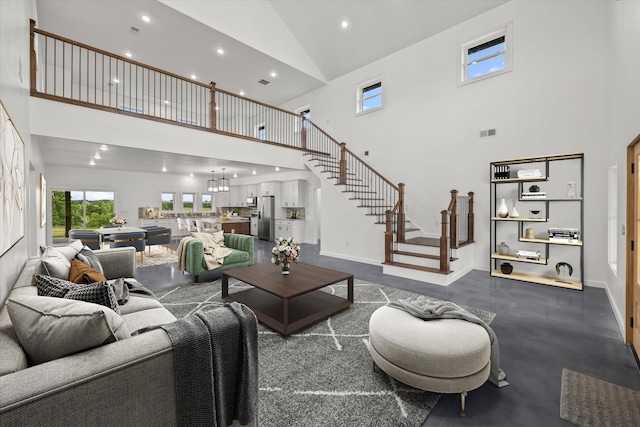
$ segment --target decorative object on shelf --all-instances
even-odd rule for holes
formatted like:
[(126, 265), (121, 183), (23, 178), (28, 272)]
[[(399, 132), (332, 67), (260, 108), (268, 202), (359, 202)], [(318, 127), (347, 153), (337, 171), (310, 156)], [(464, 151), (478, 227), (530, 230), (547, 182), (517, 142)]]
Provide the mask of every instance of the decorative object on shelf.
[(541, 257), (541, 252), (539, 251), (525, 250), (517, 250), (516, 253), (516, 257), (522, 259), (532, 260), (539, 261)]
[(571, 181), (568, 183), (567, 192), (567, 197), (573, 199), (573, 198), (577, 198), (577, 192), (576, 183), (575, 181)]
[(290, 266), (292, 262), (297, 263), (300, 255), (300, 248), (297, 241), (292, 236), (287, 238), (280, 238), (276, 240), (276, 246), (271, 250), (272, 256), (271, 262), (277, 266), (282, 265), (282, 275), (288, 275), (290, 271)]
[(127, 224), (127, 222), (126, 218), (122, 216), (117, 215), (113, 217), (109, 220), (110, 224), (119, 228), (121, 228)]
[(542, 177), (542, 173), (541, 173), (540, 169), (532, 169), (530, 170), (519, 170), (517, 173), (518, 178), (522, 179), (525, 178), (533, 178)]
[(509, 217), (513, 218), (517, 218), (520, 216), (516, 208), (515, 203), (515, 198), (513, 201), (513, 204), (511, 212), (509, 213)]
[(506, 255), (508, 254), (510, 249), (508, 245), (504, 242), (502, 242), (496, 247), (498, 254), (502, 255)]
[(536, 238), (535, 237), (535, 230), (532, 228), (527, 228), (525, 231), (525, 238), (532, 239)]
[(542, 218), (541, 214), (541, 210), (530, 210), (529, 213), (529, 218), (534, 219), (540, 219)]
[(565, 262), (560, 262), (555, 265), (556, 272), (560, 277), (561, 275), (561, 279), (556, 279), (556, 281), (563, 283), (568, 283), (566, 280), (565, 268), (569, 276), (571, 276), (573, 272), (573, 267), (569, 264)]
[(513, 270), (513, 266), (509, 263), (505, 262), (500, 265), (500, 269), (503, 274), (511, 274)]
[(505, 199), (503, 198), (497, 210), (497, 216), (501, 218), (505, 218), (507, 217), (509, 212), (506, 203)]
[(536, 193), (540, 191), (540, 187), (536, 185), (533, 185), (529, 187), (529, 192), (534, 193)]

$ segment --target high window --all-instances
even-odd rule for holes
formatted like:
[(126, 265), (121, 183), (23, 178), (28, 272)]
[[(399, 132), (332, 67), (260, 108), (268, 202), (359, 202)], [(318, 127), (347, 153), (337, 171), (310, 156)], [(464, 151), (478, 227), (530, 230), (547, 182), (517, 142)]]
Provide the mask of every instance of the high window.
[(310, 120), (311, 116), (311, 111), (310, 107), (304, 107), (301, 109), (296, 111), (301, 118), (299, 121), (298, 127), (299, 128), (295, 130), (298, 131), (302, 130), (303, 124), (302, 125), (303, 122), (302, 117), (304, 117), (305, 128), (308, 129), (310, 128), (310, 124), (308, 120)]
[(266, 136), (266, 131), (265, 124), (259, 124), (257, 128), (257, 134), (256, 136), (258, 139), (265, 140)]
[(483, 79), (507, 72), (512, 70), (512, 48), (511, 23), (480, 37), (466, 43), (461, 46), (460, 79), (460, 84), (464, 84)]
[(383, 108), (383, 86), (382, 79), (376, 79), (362, 84), (357, 87), (357, 107), (356, 112), (359, 114), (366, 113)]
[(71, 190), (65, 190), (61, 191), (52, 191), (52, 239), (67, 237), (70, 229), (95, 229), (105, 225), (109, 225), (109, 219), (113, 217), (115, 213), (115, 208), (114, 204), (115, 196), (114, 192)]

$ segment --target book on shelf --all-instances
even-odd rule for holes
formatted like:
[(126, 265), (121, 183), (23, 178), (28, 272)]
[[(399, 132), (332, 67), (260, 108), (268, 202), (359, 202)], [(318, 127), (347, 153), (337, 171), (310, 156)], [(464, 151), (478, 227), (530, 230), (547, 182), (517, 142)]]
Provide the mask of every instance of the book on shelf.
[(523, 192), (521, 196), (522, 199), (546, 199), (546, 193), (544, 192), (531, 193), (527, 192)]

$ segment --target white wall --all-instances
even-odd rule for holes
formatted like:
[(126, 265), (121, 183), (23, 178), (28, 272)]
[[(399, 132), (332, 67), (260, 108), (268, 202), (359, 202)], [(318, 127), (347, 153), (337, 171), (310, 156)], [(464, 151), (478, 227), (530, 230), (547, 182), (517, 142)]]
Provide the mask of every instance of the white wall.
[(35, 19), (35, 2), (26, 0), (2, 0), (0, 4), (0, 62), (0, 98), (24, 142), (26, 150), (25, 178), (26, 188), (25, 223), (26, 229), (25, 236), (11, 249), (0, 258), (0, 304), (6, 300), (8, 293), (20, 272), (28, 256), (37, 254), (38, 243), (44, 242), (44, 229), (39, 228), (39, 178), (43, 163), (38, 146), (32, 143), (30, 137), (29, 106), (30, 101), (29, 92), (30, 77), (29, 72), (29, 18)]
[(609, 36), (606, 62), (608, 69), (608, 77), (605, 83), (608, 94), (607, 134), (605, 140), (609, 149), (607, 166), (618, 163), (618, 219), (617, 274), (613, 274), (610, 268), (606, 266), (608, 294), (621, 330), (625, 331), (626, 293), (626, 236), (622, 234), (622, 228), (626, 223), (626, 147), (640, 132), (640, 104), (637, 97), (640, 92), (640, 60), (635, 53), (640, 51), (640, 2), (620, 1), (608, 3), (608, 22)]
[[(360, 156), (366, 149), (371, 154), (364, 160), (393, 182), (405, 182), (407, 192), (408, 216), (429, 233), (435, 233), (440, 211), (446, 208), (453, 187), (463, 193), (474, 191), (476, 195), (476, 268), (488, 269), (489, 161), (570, 152), (585, 152), (586, 181), (585, 186), (585, 274), (587, 284), (603, 286), (606, 279), (606, 209), (602, 202), (606, 197), (606, 72), (610, 67), (603, 61), (606, 50), (606, 1), (565, 1), (559, 2), (513, 1), (333, 81), (324, 87), (285, 104), (283, 108), (293, 110), (303, 105), (311, 105), (312, 121)], [(475, 38), (509, 21), (513, 22), (514, 55), (512, 72), (460, 87), (456, 83), (459, 44)], [(385, 105), (383, 110), (359, 116), (354, 115), (356, 85), (383, 74)], [(336, 227), (322, 227), (323, 246), (343, 239)], [(343, 247), (339, 251), (347, 256), (375, 258), (377, 249), (372, 247), (357, 253)], [(497, 137), (480, 140), (479, 130), (497, 128)]]

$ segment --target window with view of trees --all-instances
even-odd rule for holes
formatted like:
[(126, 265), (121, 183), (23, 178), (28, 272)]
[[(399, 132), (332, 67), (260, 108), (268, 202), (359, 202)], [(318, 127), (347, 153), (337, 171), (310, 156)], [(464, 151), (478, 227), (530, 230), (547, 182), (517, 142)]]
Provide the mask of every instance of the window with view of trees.
[(174, 209), (175, 193), (164, 193), (164, 191), (161, 195), (162, 205), (161, 211), (168, 211), (170, 212), (175, 210)]
[(68, 237), (69, 230), (74, 229), (96, 229), (109, 224), (109, 219), (113, 217), (115, 213), (115, 192), (63, 190), (65, 191), (52, 191), (52, 238), (61, 238)]
[(193, 193), (183, 193), (182, 196), (182, 208), (184, 212), (193, 212), (194, 210), (194, 202), (195, 194)]
[(206, 193), (201, 195), (201, 199), (202, 209), (203, 212), (208, 212), (212, 211), (213, 205), (213, 198), (212, 194), (211, 194)]

